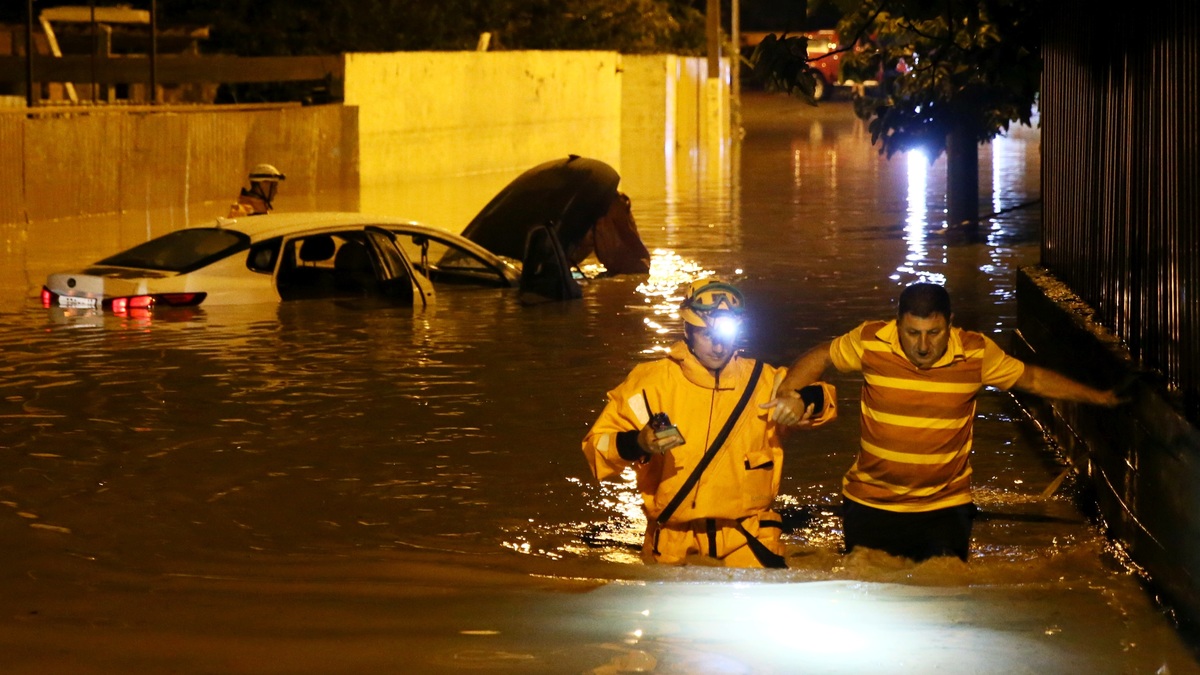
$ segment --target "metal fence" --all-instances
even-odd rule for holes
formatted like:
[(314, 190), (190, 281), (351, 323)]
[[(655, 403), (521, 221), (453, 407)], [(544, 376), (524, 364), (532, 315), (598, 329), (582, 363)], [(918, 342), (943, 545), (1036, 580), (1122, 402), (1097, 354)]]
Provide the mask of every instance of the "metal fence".
[(1042, 88), (1044, 221), (1042, 263), (1095, 310), (1094, 319), (1123, 340), (1138, 365), (1162, 378), (1165, 390), (1194, 424), (1200, 421), (1200, 220), (1200, 4), (1192, 0), (1168, 0), (1098, 9), (1094, 3), (1073, 0), (1047, 4)]

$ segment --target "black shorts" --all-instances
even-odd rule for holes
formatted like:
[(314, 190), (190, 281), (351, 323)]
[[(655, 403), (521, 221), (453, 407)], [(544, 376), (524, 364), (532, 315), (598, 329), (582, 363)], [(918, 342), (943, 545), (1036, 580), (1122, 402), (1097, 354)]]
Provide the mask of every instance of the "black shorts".
[(847, 552), (858, 546), (880, 550), (893, 555), (920, 561), (939, 556), (957, 556), (965, 562), (968, 558), (971, 532), (976, 510), (974, 503), (926, 512), (894, 512), (866, 506), (844, 497), (842, 509), (844, 545)]

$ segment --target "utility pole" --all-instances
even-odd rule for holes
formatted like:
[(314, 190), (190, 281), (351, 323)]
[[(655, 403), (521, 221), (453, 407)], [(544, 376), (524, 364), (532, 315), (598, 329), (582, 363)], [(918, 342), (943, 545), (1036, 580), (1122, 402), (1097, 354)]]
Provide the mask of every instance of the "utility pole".
[(149, 99), (152, 104), (159, 102), (156, 73), (157, 63), (157, 31), (156, 27), (157, 9), (157, 0), (151, 0), (150, 13), (150, 52), (149, 56), (150, 68), (150, 86)]
[(27, 0), (27, 22), (25, 39), (26, 47), (26, 77), (27, 91), (26, 96), (27, 102), (26, 106), (32, 108), (35, 102), (34, 91), (34, 84), (33, 53), (34, 49), (33, 32), (33, 0)]
[(732, 132), (736, 135), (740, 133), (741, 123), (740, 80), (741, 58), (740, 17), (740, 0), (731, 0), (731, 34), (730, 39), (733, 52), (731, 56), (731, 124)]
[(707, 57), (708, 79), (719, 77), (720, 51), (720, 0), (707, 0), (706, 11)]

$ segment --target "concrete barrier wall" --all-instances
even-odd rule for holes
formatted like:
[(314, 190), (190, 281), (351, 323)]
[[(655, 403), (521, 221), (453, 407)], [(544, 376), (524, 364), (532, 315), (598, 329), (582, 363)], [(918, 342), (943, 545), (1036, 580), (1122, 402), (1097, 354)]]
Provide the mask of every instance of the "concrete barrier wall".
[(25, 171), (24, 150), (24, 116), (12, 114), (0, 114), (0, 194), (5, 195), (0, 201), (0, 224), (25, 222), (24, 175)]
[[(595, 51), (573, 52), (430, 52), (347, 54), (344, 100), (359, 109), (362, 210), (412, 218), (458, 231), (510, 180), (529, 167), (573, 153), (607, 161), (622, 174), (624, 184), (665, 185), (678, 155), (708, 154), (699, 149), (721, 147), (728, 139), (729, 63), (723, 62), (722, 77), (707, 81), (706, 59), (665, 54), (637, 56)], [(716, 90), (716, 106), (709, 100)]]
[(681, 163), (705, 164), (726, 159), (724, 149), (730, 137), (729, 103), (730, 63), (724, 60), (717, 78), (708, 78), (707, 59), (666, 55), (623, 56), (622, 116), (621, 139), (622, 158), (621, 171), (623, 178), (630, 183), (661, 186), (670, 191), (679, 176)]
[(1139, 371), (1117, 338), (1094, 322), (1092, 310), (1062, 283), (1042, 268), (1026, 268), (1017, 275), (1018, 331), (1013, 346), (1014, 354), (1026, 361), (1049, 367), (1099, 387), (1123, 386), (1130, 402), (1117, 411), (1021, 396), (1036, 419), (1049, 429), (1080, 476), (1086, 497), (1093, 497), (1108, 535), (1121, 543), (1134, 562), (1148, 573), (1150, 582), (1176, 614), (1186, 634), (1200, 638), (1200, 490), (1200, 433), (1182, 416), (1166, 389)]
[[(622, 64), (623, 72), (621, 96), (623, 101), (621, 144), (622, 157), (636, 158), (642, 155), (659, 154), (662, 160), (657, 167), (633, 161), (623, 168), (622, 175), (625, 180), (661, 181), (666, 166), (674, 164), (678, 150), (677, 135), (688, 133), (694, 126), (678, 119), (681, 88), (686, 89), (686, 82), (681, 85), (678, 73), (681, 57), (653, 55), (623, 56)], [(634, 178), (634, 171), (645, 175)]]
[(0, 176), (0, 186), (22, 197), (4, 205), (0, 222), (41, 222), (90, 215), (134, 212), (183, 211), (195, 203), (234, 201), (251, 165), (268, 161), (286, 172), (289, 193), (318, 193), (325, 186), (357, 185), (356, 122), (354, 111), (339, 105), (304, 107), (292, 105), (250, 109), (235, 107), (92, 108), (37, 112), (33, 115), (0, 114), (0, 164), (7, 168)]
[(346, 59), (345, 102), (360, 109), (360, 159), (363, 184), (391, 183), (406, 179), (443, 178), (523, 168), (572, 152), (620, 165), (620, 152), (622, 56), (616, 53), (592, 51), (568, 52), (515, 51), (511, 52), (424, 52), (347, 54)]

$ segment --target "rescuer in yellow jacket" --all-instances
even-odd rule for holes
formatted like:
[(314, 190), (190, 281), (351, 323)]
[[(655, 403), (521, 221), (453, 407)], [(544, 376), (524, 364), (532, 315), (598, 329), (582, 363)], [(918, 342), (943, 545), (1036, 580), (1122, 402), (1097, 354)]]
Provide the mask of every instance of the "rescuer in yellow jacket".
[[(781, 517), (771, 509), (779, 489), (784, 454), (780, 442), (780, 426), (772, 418), (777, 385), (787, 371), (738, 356), (735, 345), (744, 307), (744, 296), (735, 286), (710, 277), (693, 283), (679, 310), (685, 325), (685, 339), (674, 344), (666, 358), (637, 365), (620, 385), (608, 393), (608, 403), (583, 442), (583, 451), (598, 480), (619, 481), (625, 468), (633, 466), (647, 521), (643, 560), (682, 565), (691, 555), (711, 558), (729, 567), (784, 567)], [(835, 393), (832, 387), (821, 382), (804, 395), (819, 392), (822, 401), (808, 404), (794, 422), (796, 426), (818, 426), (836, 417)]]
[(237, 201), (231, 207), (227, 217), (232, 218), (267, 214), (273, 207), (273, 200), (276, 195), (280, 181), (286, 180), (286, 176), (272, 165), (268, 164), (258, 164), (251, 171), (249, 175), (250, 189), (242, 188)]

